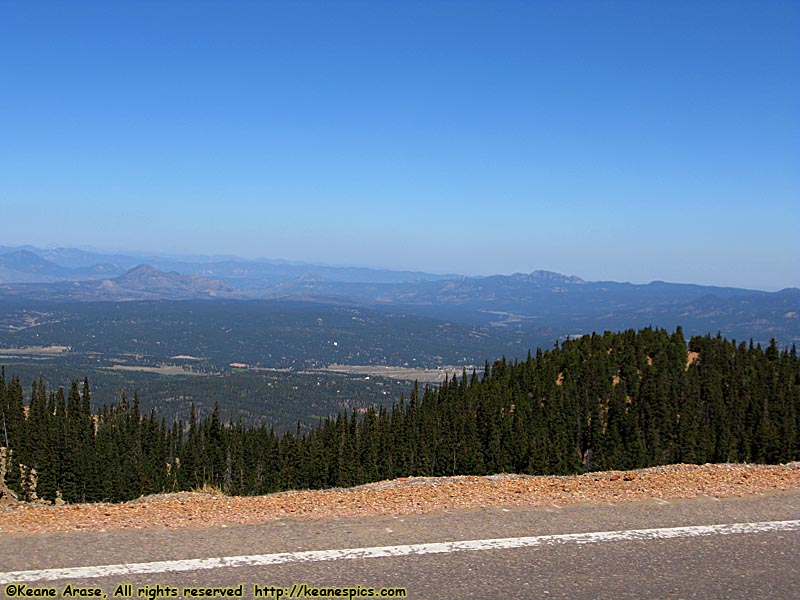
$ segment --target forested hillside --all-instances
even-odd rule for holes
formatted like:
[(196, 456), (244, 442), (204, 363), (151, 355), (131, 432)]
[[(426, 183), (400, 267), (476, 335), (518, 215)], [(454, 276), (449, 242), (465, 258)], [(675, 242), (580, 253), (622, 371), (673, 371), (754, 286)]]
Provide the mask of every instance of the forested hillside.
[(219, 408), (205, 418), (167, 424), (156, 412), (140, 415), (138, 397), (104, 408), (99, 415), (91, 415), (88, 382), (53, 391), (36, 381), (26, 416), (21, 382), (14, 376), (0, 385), (5, 463), (6, 483), (20, 495), (31, 497), (34, 485), (39, 498), (54, 499), (59, 491), (66, 501), (125, 500), (156, 491), (193, 489), (207, 482), (232, 494), (258, 494), (286, 489), (345, 486), (408, 475), (484, 474), (502, 472), (561, 474), (608, 469), (626, 469), (680, 462), (782, 462), (800, 458), (800, 361), (795, 350), (736, 343), (717, 337), (694, 337), (687, 345), (682, 332), (651, 329), (584, 336), (517, 362), (497, 361), (481, 376), (465, 373), (436, 388), (414, 389), (391, 410), (370, 408), (321, 421), (313, 431), (278, 435), (267, 426), (251, 427), (221, 421)]

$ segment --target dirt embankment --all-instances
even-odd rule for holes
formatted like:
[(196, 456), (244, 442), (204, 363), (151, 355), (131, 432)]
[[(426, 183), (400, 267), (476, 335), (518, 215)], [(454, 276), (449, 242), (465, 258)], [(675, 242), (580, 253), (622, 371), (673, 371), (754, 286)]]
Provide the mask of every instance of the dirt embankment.
[(550, 477), (507, 475), (434, 478), (406, 478), (369, 484), (349, 489), (286, 492), (257, 497), (231, 497), (194, 493), (156, 495), (121, 504), (81, 504), (58, 506), (39, 506), (20, 503), (0, 508), (0, 535), (64, 531), (97, 531), (151, 528), (202, 528), (257, 523), (286, 517), (313, 518), (422, 513), (439, 510), (502, 506), (541, 506), (591, 502), (625, 502), (652, 498), (669, 499), (703, 496), (730, 497), (800, 489), (800, 463), (776, 466), (729, 464), (715, 465), (676, 465), (625, 472), (615, 471), (564, 477)]

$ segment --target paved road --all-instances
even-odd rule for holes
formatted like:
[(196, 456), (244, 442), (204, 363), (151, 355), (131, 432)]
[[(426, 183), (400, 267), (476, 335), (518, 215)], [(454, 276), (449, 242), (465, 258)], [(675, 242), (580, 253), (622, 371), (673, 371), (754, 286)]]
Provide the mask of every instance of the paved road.
[[(67, 584), (79, 587), (100, 587), (111, 597), (117, 584), (130, 583), (133, 591), (159, 585), (181, 589), (187, 586), (220, 587), (244, 583), (244, 597), (253, 597), (253, 585), (268, 589), (304, 583), (314, 586), (406, 587), (411, 598), (800, 598), (800, 524), (800, 491), (756, 497), (719, 500), (708, 498), (667, 502), (662, 501), (538, 508), (494, 508), (415, 515), (308, 521), (284, 519), (257, 526), (240, 526), (207, 530), (164, 530), (0, 536), (0, 581), (17, 571), (122, 564), (147, 563), (147, 574), (90, 577), (68, 571), (63, 578), (49, 582), (26, 576), (28, 588), (55, 587), (60, 593)], [(297, 562), (296, 555), (275, 559), (275, 553), (389, 547), (389, 555), (403, 545), (492, 539), (515, 540), (524, 537), (522, 547), (450, 551), (452, 547), (433, 547), (442, 553), (408, 553), (398, 556), (344, 559), (335, 552), (316, 562)], [(197, 563), (175, 562), (152, 566), (152, 561), (180, 561), (246, 555), (277, 563), (197, 570)], [(727, 528), (699, 529), (695, 526), (741, 523), (771, 523), (795, 521), (794, 525), (764, 525), (756, 532), (736, 533)], [(594, 532), (650, 530), (654, 528), (667, 529), (667, 533), (641, 533), (612, 536), (569, 536)], [(8, 598), (7, 583), (0, 586)]]

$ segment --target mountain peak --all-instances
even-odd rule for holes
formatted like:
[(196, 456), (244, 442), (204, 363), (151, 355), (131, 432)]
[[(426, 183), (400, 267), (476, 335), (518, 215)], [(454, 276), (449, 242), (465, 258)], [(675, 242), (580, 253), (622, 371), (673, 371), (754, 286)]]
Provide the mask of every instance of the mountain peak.
[(179, 274), (174, 272), (166, 273), (148, 264), (141, 264), (130, 269), (121, 275), (113, 278), (114, 282), (123, 287), (142, 289), (147, 287), (160, 286), (181, 280), (189, 280), (189, 276)]
[(237, 294), (237, 290), (221, 281), (208, 279), (194, 275), (185, 275), (174, 272), (164, 272), (148, 264), (141, 264), (131, 269), (110, 281), (121, 288), (154, 294), (178, 297), (232, 297)]
[(63, 274), (65, 269), (52, 262), (42, 258), (33, 252), (23, 248), (8, 253), (0, 254), (0, 267), (26, 274), (46, 276), (57, 276)]
[(0, 256), (0, 260), (7, 261), (18, 261), (16, 262), (24, 261), (30, 264), (43, 264), (48, 262), (40, 257), (36, 254), (26, 249), (21, 249), (5, 253)]
[(516, 280), (533, 283), (550, 284), (582, 284), (586, 282), (582, 279), (573, 275), (566, 275), (556, 272), (544, 270), (533, 270), (530, 274), (520, 273), (516, 273), (510, 276), (512, 278)]
[(132, 268), (127, 271), (122, 275), (120, 277), (149, 275), (164, 274), (163, 272), (153, 266), (149, 264), (140, 264)]

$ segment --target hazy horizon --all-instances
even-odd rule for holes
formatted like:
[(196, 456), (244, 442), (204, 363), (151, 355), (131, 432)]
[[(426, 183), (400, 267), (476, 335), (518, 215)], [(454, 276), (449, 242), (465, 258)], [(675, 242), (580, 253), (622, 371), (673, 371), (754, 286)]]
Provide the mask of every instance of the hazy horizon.
[(0, 98), (0, 201), (5, 223), (0, 244), (94, 248), (114, 252), (227, 255), (333, 265), (478, 275), (550, 270), (587, 279), (645, 283), (655, 280), (771, 290), (800, 286), (797, 234), (800, 225), (800, 4), (777, 1), (708, 3), (570, 2), (228, 2), (45, 2), (0, 5), (0, 49), (4, 57), (4, 91)]
[(112, 255), (122, 255), (133, 258), (140, 257), (144, 261), (132, 269), (146, 263), (147, 258), (156, 258), (182, 262), (219, 262), (227, 260), (262, 261), (282, 263), (293, 265), (304, 265), (335, 268), (348, 268), (403, 272), (416, 272), (431, 275), (445, 275), (473, 277), (506, 276), (517, 274), (528, 274), (538, 271), (554, 272), (566, 276), (576, 276), (588, 282), (600, 282), (605, 281), (643, 285), (656, 282), (724, 287), (733, 287), (761, 291), (774, 292), (786, 289), (797, 289), (798, 285), (787, 285), (780, 287), (769, 288), (746, 286), (712, 284), (701, 281), (665, 280), (654, 278), (643, 280), (613, 279), (597, 279), (578, 273), (555, 271), (534, 265), (524, 270), (501, 272), (447, 272), (421, 267), (388, 267), (380, 264), (327, 262), (323, 260), (295, 260), (283, 257), (247, 256), (229, 254), (193, 253), (179, 253), (159, 252), (158, 250), (124, 249), (111, 250), (87, 246), (82, 247), (76, 246), (66, 247), (55, 244), (43, 245), (23, 244), (18, 246), (0, 246), (18, 248), (36, 248), (41, 250), (73, 249), (94, 253)]

